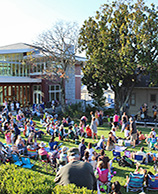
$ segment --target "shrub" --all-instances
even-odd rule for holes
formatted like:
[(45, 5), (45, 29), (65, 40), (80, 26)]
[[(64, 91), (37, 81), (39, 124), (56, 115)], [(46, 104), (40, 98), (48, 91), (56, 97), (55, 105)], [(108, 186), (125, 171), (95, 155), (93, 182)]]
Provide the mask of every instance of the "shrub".
[(3, 194), (24, 194), (28, 193), (35, 194), (48, 194), (52, 192), (53, 186), (53, 179), (49, 178), (46, 176), (37, 172), (35, 172), (32, 170), (27, 170), (22, 168), (18, 168), (14, 165), (7, 164), (5, 165), (1, 165), (0, 168), (0, 193)]
[(68, 184), (70, 185), (64, 186), (58, 185), (54, 187), (52, 194), (73, 194), (71, 193), (76, 194), (97, 194), (97, 191), (93, 191), (89, 190), (86, 188), (85, 187), (79, 188), (73, 184)]
[(77, 103), (76, 103), (69, 105), (66, 106), (66, 110), (65, 110), (64, 114), (71, 117), (72, 118), (79, 118), (83, 115), (83, 111), (82, 104), (81, 102)]

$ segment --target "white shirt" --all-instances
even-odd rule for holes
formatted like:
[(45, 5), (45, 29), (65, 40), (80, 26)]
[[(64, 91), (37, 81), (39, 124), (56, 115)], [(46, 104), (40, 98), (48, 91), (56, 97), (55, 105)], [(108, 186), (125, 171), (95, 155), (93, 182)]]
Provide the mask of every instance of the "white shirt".
[(129, 130), (125, 129), (124, 132), (124, 136), (127, 137), (129, 136)]
[(85, 150), (89, 152), (89, 160), (91, 160), (91, 158), (93, 155), (94, 149), (92, 148), (88, 149), (88, 148)]

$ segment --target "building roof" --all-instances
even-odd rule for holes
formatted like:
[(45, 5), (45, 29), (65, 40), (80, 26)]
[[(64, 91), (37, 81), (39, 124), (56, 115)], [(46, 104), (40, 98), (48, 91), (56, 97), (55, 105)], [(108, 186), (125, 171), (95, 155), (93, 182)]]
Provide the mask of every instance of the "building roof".
[(32, 45), (31, 45), (24, 43), (15, 43), (17, 44), (13, 44), (0, 47), (0, 54), (6, 54), (17, 53), (21, 53), (28, 52), (32, 51), (36, 49), (40, 49), (39, 48)]

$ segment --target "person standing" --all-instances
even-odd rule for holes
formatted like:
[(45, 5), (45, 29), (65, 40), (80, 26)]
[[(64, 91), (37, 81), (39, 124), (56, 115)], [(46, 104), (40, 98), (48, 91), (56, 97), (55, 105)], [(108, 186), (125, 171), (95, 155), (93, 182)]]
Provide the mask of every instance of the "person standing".
[(16, 105), (16, 112), (18, 115), (18, 112), (20, 108), (20, 104), (17, 100)]
[(98, 122), (94, 116), (93, 116), (92, 112), (90, 113), (92, 117), (91, 122), (91, 123), (90, 127), (92, 131), (92, 136), (94, 142), (94, 138), (95, 136), (98, 141), (97, 130), (97, 128)]
[(121, 132), (123, 132), (127, 126), (128, 122), (128, 118), (126, 114), (126, 112), (124, 112), (122, 116), (122, 120), (121, 118), (122, 122), (122, 127)]
[(131, 148), (135, 148), (137, 137), (137, 133), (136, 124), (133, 117), (130, 117), (129, 122), (130, 120), (130, 133), (131, 139), (130, 139), (132, 143), (133, 141), (133, 147)]
[(81, 161), (80, 160), (79, 149), (74, 147), (72, 148), (70, 148), (68, 152), (68, 159), (69, 163), (64, 166), (58, 171), (54, 180), (55, 183), (61, 185), (65, 185), (73, 183), (74, 184), (78, 187), (85, 187), (88, 189), (93, 190), (97, 190), (97, 182), (94, 174), (92, 165), (90, 163)]
[(115, 112), (115, 114), (113, 118), (114, 127), (117, 129), (118, 129), (119, 115), (118, 117), (117, 112)]

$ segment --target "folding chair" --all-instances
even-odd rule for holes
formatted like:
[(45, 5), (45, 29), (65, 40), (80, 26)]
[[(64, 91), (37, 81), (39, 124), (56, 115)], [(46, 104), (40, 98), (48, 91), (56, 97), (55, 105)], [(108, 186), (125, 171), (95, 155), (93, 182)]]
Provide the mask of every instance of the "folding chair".
[(21, 158), (23, 165), (22, 167), (25, 168), (31, 168), (35, 165), (33, 164), (31, 164), (30, 159), (31, 158), (25, 157), (21, 157)]
[(134, 192), (141, 191), (143, 192), (143, 188), (144, 184), (143, 186), (144, 180), (144, 174), (134, 174), (130, 173), (129, 180), (127, 184), (126, 191), (128, 192), (130, 190)]
[(114, 160), (118, 161), (118, 158), (121, 158), (121, 153), (117, 151), (113, 150), (112, 153), (113, 151), (113, 157), (114, 155), (113, 162)]
[(31, 158), (37, 159), (38, 158), (38, 154), (36, 150), (37, 149), (27, 149), (28, 156)]
[(158, 176), (150, 175), (148, 173), (148, 181), (147, 190), (154, 191), (158, 191)]
[(20, 166), (22, 165), (22, 161), (20, 161), (19, 156), (16, 154), (12, 154), (12, 157), (15, 165)]
[(134, 162), (138, 162), (143, 163), (142, 160), (143, 162), (143, 157), (144, 156), (135, 154), (134, 157)]

